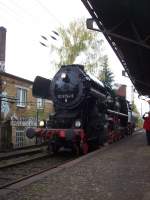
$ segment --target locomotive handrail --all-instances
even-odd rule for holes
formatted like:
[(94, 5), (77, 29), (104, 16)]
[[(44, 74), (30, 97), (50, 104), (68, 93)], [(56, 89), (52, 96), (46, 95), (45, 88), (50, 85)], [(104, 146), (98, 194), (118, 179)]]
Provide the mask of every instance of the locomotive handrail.
[(110, 109), (107, 109), (107, 112), (110, 113), (122, 116), (127, 117), (128, 117), (128, 115), (123, 113), (117, 112)]
[(107, 98), (105, 97), (107, 96), (98, 91), (93, 88), (90, 88), (91, 94), (95, 95), (96, 97), (99, 96), (103, 98)]

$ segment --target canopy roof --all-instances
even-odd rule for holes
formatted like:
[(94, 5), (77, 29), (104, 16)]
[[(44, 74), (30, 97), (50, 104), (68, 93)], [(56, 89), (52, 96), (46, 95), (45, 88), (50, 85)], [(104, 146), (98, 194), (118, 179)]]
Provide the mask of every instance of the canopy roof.
[(106, 38), (114, 50), (123, 65), (131, 80), (138, 92), (142, 95), (150, 96), (150, 1), (148, 0), (82, 0), (82, 1), (90, 13), (93, 19), (96, 21), (99, 28), (104, 34)]

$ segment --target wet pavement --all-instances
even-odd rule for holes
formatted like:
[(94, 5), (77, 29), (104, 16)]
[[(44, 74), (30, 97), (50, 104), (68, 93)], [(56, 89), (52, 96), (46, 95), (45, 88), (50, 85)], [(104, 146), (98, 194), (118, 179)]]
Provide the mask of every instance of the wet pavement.
[(34, 179), (23, 184), (19, 184), (7, 190), (0, 190), (0, 200), (62, 200), (132, 200), (150, 200), (150, 146), (147, 146), (145, 137), (145, 133), (144, 134), (143, 130), (137, 132), (132, 136), (126, 138), (116, 143), (100, 149), (94, 152), (62, 166), (49, 172), (42, 176)]

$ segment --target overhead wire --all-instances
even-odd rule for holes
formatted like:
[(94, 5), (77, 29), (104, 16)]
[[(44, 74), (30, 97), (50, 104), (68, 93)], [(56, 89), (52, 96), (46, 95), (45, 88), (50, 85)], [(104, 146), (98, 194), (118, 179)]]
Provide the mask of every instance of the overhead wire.
[(35, 0), (35, 2), (39, 4), (43, 10), (47, 12), (47, 14), (53, 18), (53, 20), (54, 18), (56, 22), (57, 21), (59, 25), (62, 25), (62, 22), (52, 13), (50, 9), (43, 4), (40, 0)]
[[(19, 1), (19, 2), (15, 0), (8, 1), (6, 0), (4, 4), (4, 2), (0, 0), (0, 5), (4, 8), (6, 13), (8, 12), (7, 17), (4, 13), (4, 18), (0, 12), (1, 17), (6, 19), (8, 22), (13, 20), (17, 23), (18, 22), (21, 26), (30, 31), (26, 31), (26, 37), (28, 37), (28, 41), (31, 40), (30, 42), (38, 44), (40, 39), (38, 38), (41, 34), (42, 31), (43, 33), (44, 26), (47, 24), (53, 24), (53, 20), (54, 21), (59, 25), (57, 26), (62, 26), (62, 22), (55, 16), (47, 6), (47, 5), (42, 2), (39, 0), (31, 0), (29, 5), (27, 3), (26, 5), (28, 6), (23, 7), (21, 3), (25, 1)], [(39, 12), (38, 14), (33, 11), (33, 13), (32, 14), (30, 10), (35, 7), (36, 7), (36, 5), (40, 7), (36, 9), (38, 10), (42, 13), (41, 9), (42, 10), (44, 11), (44, 17), (41, 18), (41, 16)], [(56, 28), (52, 27), (48, 27), (49, 25), (46, 26), (49, 28), (45, 28), (50, 32), (52, 32)], [(53, 40), (56, 39), (54, 36), (50, 36)], [(36, 34), (36, 37), (32, 36), (34, 35), (31, 36), (31, 34)], [(34, 33), (31, 31), (31, 27), (33, 29)], [(38, 37), (38, 33), (39, 31), (39, 35)], [(29, 9), (27, 9), (28, 7), (29, 6)], [(45, 33), (45, 31), (47, 32), (46, 30), (44, 30)], [(47, 13), (47, 18), (46, 16)], [(32, 26), (29, 25), (31, 24)], [(28, 19), (29, 17), (29, 21)]]
[[(17, 3), (15, 0), (11, 0), (11, 2), (15, 2), (13, 5), (15, 5), (15, 8), (19, 8), (17, 9), (21, 10), (21, 12), (26, 16), (30, 17), (30, 20), (34, 19), (33, 20), (37, 22), (38, 22), (39, 18), (39, 15), (37, 20), (37, 16), (33, 15), (33, 13), (29, 12), (30, 11), (26, 9), (18, 3), (18, 0)], [(28, 21), (30, 22), (32, 21)], [(20, 2), (21, 1), (19, 1), (19, 2)], [(31, 5), (31, 4), (30, 3), (30, 5)], [(22, 12), (22, 11), (23, 11), (24, 12)], [(34, 25), (34, 24), (33, 23), (33, 25)]]
[[(0, 1), (0, 5), (1, 13), (0, 14), (1, 16), (6, 18), (7, 15), (7, 20), (9, 17), (9, 20), (13, 20), (15, 17), (15, 21), (18, 21), (21, 25), (23, 22), (24, 21), (20, 20), (22, 18), (18, 17), (17, 18), (17, 14), (16, 11), (15, 13), (13, 9), (6, 4), (6, 1), (5, 3)], [(3, 7), (5, 11), (4, 12), (8, 14), (3, 16), (2, 16), (1, 12), (2, 14), (3, 11)], [(14, 17), (10, 17), (10, 15), (12, 16)], [(9, 15), (8, 13), (9, 11)]]
[[(8, 17), (10, 13), (11, 13), (11, 15), (13, 15), (16, 19), (18, 21), (22, 24), (24, 22), (23, 19), (25, 15), (26, 11), (27, 12), (27, 16), (31, 15), (30, 16), (32, 15), (22, 7), (19, 7), (21, 6), (15, 3), (13, 3), (13, 0), (12, 0), (9, 2), (9, 6), (6, 2), (5, 0), (5, 3), (0, 1), (0, 5), (1, 5), (6, 8), (4, 9), (7, 10), (9, 12), (11, 12), (8, 14), (7, 15)], [(1, 10), (3, 11), (2, 8)], [(21, 11), (24, 10), (23, 12)], [(33, 14), (32, 17), (33, 19)], [(31, 18), (30, 19), (31, 21)]]
[(13, 100), (15, 101), (11, 100), (8, 100), (7, 97), (4, 97), (4, 100), (2, 97), (1, 101), (7, 102), (10, 103), (14, 103), (18, 104), (16, 103), (22, 104), (26, 106), (30, 105), (31, 106), (37, 106), (38, 104), (38, 102), (34, 101), (36, 102), (32, 101), (23, 101)]
[[(17, 30), (17, 27), (20, 26), (22, 27), (19, 29), (23, 31), (23, 27), (25, 30), (29, 26), (29, 22), (32, 20), (28, 20), (28, 23), (25, 19), (25, 15), (22, 13), (25, 13), (20, 11), (22, 10), (18, 8), (17, 11), (14, 3), (13, 5), (10, 3), (9, 6), (6, 2), (8, 1), (5, 1), (5, 3), (0, 1), (0, 8), (1, 10), (0, 14), (1, 18), (0, 16), (2, 22), (0, 22), (5, 24), (6, 28), (10, 28), (11, 25), (13, 25), (15, 30)], [(37, 43), (35, 39), (32, 36), (32, 42)], [(26, 32), (26, 34), (27, 32), (26, 37), (28, 33), (29, 36), (30, 36), (30, 32), (29, 31)], [(35, 25), (35, 23), (32, 24)], [(27, 38), (29, 39), (31, 37)], [(12, 2), (13, 1), (9, 1), (11, 2)]]
[[(26, 9), (19, 3), (14, 0), (10, 0), (12, 1), (9, 1), (9, 5), (7, 0), (6, 2), (5, 0), (5, 4), (3, 1), (0, 1), (0, 6), (2, 11), (5, 10), (3, 14), (8, 13), (10, 14), (4, 15), (0, 14), (2, 17), (7, 19), (7, 21), (10, 20), (10, 21), (15, 20), (16, 23), (18, 21), (23, 27), (23, 24), (26, 24), (27, 27), (30, 24), (32, 24), (32, 26), (36, 27), (37, 30), (39, 30), (39, 21), (41, 21), (41, 24), (45, 24), (44, 23), (38, 12), (36, 15), (32, 13), (28, 10)], [(43, 3), (38, 0), (35, 0), (37, 1), (33, 1), (38, 5), (39, 5), (41, 9), (45, 11), (45, 13), (47, 13), (50, 18), (46, 17), (46, 15), (44, 21), (46, 18), (47, 24), (51, 24), (50, 17), (51, 18), (56, 21), (60, 25), (61, 23), (59, 19), (53, 14), (51, 12)], [(33, 6), (30, 2), (29, 7), (30, 5), (32, 9), (32, 7)], [(26, 19), (27, 17), (31, 19), (27, 20)]]

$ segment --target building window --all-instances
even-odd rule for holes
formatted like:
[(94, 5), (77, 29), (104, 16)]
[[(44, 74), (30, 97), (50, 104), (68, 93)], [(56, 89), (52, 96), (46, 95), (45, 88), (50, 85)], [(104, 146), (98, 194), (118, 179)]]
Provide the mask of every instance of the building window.
[(44, 109), (44, 99), (40, 98), (37, 98), (37, 109)]
[(27, 103), (27, 90), (23, 88), (17, 88), (17, 97), (16, 95), (17, 101), (17, 106), (21, 107), (25, 107)]
[(24, 128), (17, 128), (16, 133), (16, 147), (23, 147), (25, 142), (25, 135)]

